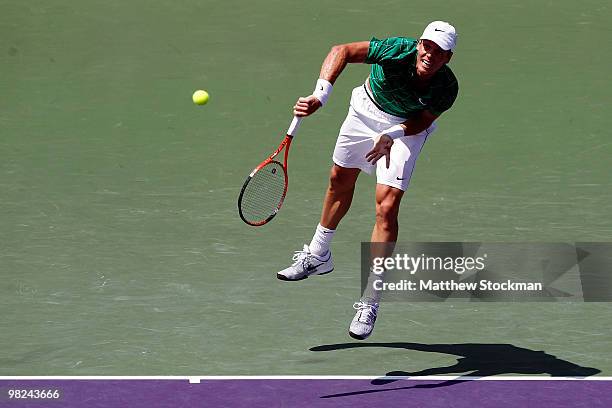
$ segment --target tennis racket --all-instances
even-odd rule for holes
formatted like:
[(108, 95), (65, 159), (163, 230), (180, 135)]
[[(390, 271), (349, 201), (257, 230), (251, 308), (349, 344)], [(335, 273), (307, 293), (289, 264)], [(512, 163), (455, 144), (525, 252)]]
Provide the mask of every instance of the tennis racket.
[[(288, 182), (287, 162), (290, 144), (301, 122), (302, 117), (294, 117), (284, 139), (273, 153), (250, 173), (243, 185), (238, 200), (239, 215), (244, 222), (252, 226), (261, 226), (272, 220), (282, 206), (287, 192)], [(284, 160), (282, 164), (275, 159), (284, 148)]]

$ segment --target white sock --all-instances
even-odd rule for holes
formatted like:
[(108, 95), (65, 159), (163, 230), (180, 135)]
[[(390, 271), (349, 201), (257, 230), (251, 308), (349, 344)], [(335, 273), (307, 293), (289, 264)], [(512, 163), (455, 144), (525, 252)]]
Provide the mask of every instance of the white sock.
[(376, 280), (380, 280), (384, 283), (384, 272), (381, 274), (375, 274), (370, 268), (370, 272), (368, 276), (368, 280), (365, 288), (361, 298), (359, 299), (363, 302), (371, 305), (380, 303), (382, 295), (382, 291), (376, 289), (377, 286), (373, 284)]
[(324, 227), (319, 224), (318, 223), (315, 233), (309, 246), (310, 252), (315, 255), (320, 257), (321, 256), (326, 255), (330, 248), (330, 245), (336, 230), (332, 230)]

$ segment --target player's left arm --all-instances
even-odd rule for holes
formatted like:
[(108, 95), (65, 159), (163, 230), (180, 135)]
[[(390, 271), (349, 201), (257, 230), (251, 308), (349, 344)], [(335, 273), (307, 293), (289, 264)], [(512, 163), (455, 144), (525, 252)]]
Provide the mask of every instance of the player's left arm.
[(366, 154), (366, 160), (372, 163), (376, 163), (382, 157), (386, 157), (386, 167), (388, 168), (390, 164), (390, 151), (395, 139), (404, 136), (414, 136), (429, 128), (431, 125), (440, 115), (436, 115), (428, 110), (422, 110), (421, 112), (402, 123), (394, 126), (378, 136), (372, 150)]
[(433, 113), (428, 110), (422, 110), (420, 113), (400, 124), (404, 131), (404, 136), (416, 135), (429, 128), (434, 121), (440, 116)]

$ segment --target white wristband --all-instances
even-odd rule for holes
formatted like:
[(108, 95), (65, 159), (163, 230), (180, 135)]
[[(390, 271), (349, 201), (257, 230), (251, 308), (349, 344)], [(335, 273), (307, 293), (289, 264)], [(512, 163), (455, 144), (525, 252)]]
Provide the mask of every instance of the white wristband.
[(333, 86), (330, 82), (324, 79), (318, 79), (316, 84), (315, 89), (312, 94), (314, 96), (320, 101), (323, 107), (325, 105), (331, 93)]
[(404, 128), (400, 125), (396, 125), (389, 128), (382, 132), (382, 133), (387, 135), (393, 139), (394, 140), (405, 135), (405, 133)]

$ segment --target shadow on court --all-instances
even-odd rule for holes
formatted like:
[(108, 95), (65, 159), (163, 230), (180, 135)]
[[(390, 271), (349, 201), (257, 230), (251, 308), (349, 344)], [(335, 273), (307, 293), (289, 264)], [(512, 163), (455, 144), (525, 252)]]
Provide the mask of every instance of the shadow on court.
[(431, 388), (444, 387), (468, 381), (471, 379), (460, 379), (464, 377), (479, 378), (498, 375), (525, 374), (531, 375), (542, 374), (547, 374), (553, 377), (587, 377), (601, 373), (599, 369), (580, 366), (541, 351), (536, 351), (514, 346), (510, 344), (477, 344), (473, 343), (459, 344), (427, 344), (400, 342), (391, 342), (387, 343), (345, 343), (315, 346), (309, 350), (320, 352), (359, 348), (390, 348), (439, 353), (454, 355), (459, 357), (456, 364), (443, 367), (435, 367), (413, 372), (405, 371), (390, 371), (383, 377), (372, 380), (371, 385), (384, 385), (400, 380), (393, 377), (429, 376), (440, 375), (461, 375), (460, 378), (431, 384), (421, 384), (396, 388), (374, 389), (321, 396), (321, 398), (329, 398), (415, 388)]

